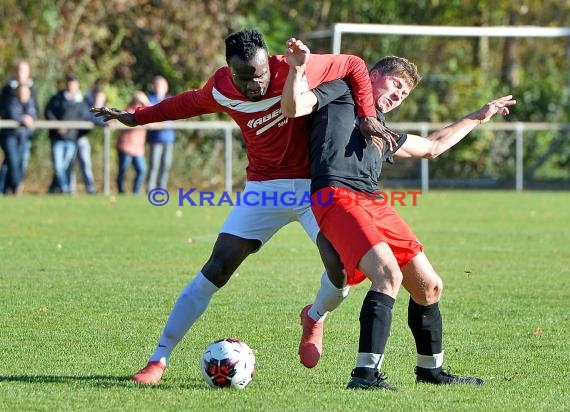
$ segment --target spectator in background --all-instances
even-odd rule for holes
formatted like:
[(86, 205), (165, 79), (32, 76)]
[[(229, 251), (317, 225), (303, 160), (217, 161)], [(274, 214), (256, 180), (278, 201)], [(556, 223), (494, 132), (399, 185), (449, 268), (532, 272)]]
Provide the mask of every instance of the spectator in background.
[[(133, 165), (136, 173), (133, 185), (133, 194), (139, 194), (144, 180), (147, 168), (144, 154), (147, 131), (145, 128), (132, 128), (121, 132), (118, 138), (117, 144), (118, 160), (118, 167), (117, 184), (119, 193), (125, 193), (124, 179), (129, 166)], [(150, 102), (144, 92), (136, 90), (127, 106), (126, 111), (132, 113), (139, 107), (149, 106)]]
[[(77, 150), (77, 139), (79, 135), (79, 129), (62, 128), (57, 129), (50, 129), (49, 133), (54, 171), (54, 180), (49, 190), (50, 193), (55, 193), (58, 189), (63, 193), (71, 193), (70, 180), (70, 169)], [(50, 98), (45, 110), (45, 118), (48, 120), (57, 120), (70, 121), (75, 120), (88, 121), (92, 118), (80, 89), (80, 84), (76, 75), (71, 74), (66, 76), (65, 83), (65, 89), (59, 91)]]
[[(92, 129), (83, 129), (79, 131), (77, 142), (77, 155), (86, 191), (92, 194), (96, 193), (94, 175), (92, 170), (91, 153), (91, 146), (89, 136)], [(103, 85), (100, 81), (96, 81), (90, 91), (86, 93), (84, 98), (87, 108), (94, 106), (101, 106), (106, 104), (106, 97)], [(72, 193), (76, 191), (76, 179), (72, 163), (70, 181), (71, 189)], [(90, 113), (88, 119), (98, 126), (104, 126), (105, 122)]]
[[(16, 95), (16, 91), (20, 85), (28, 87), (31, 94), (31, 100), (33, 103), (35, 112), (38, 116), (40, 112), (34, 83), (31, 77), (30, 64), (25, 60), (19, 60), (15, 65), (16, 73), (15, 77), (11, 78), (4, 84), (0, 97), (0, 117), (5, 118), (9, 118), (3, 111), (6, 106)], [(27, 140), (26, 140), (22, 149), (22, 156), (21, 160), (22, 166), (22, 179), (25, 174), (29, 163), (29, 159), (31, 151), (32, 139), (32, 132)], [(7, 165), (3, 164), (0, 168), (0, 192), (4, 192), (4, 187), (7, 171)]]
[[(157, 187), (167, 188), (169, 173), (171, 167), (173, 155), (173, 146), (175, 139), (175, 134), (173, 129), (167, 128), (154, 130), (148, 130), (147, 138), (150, 148), (150, 168), (147, 185), (147, 192)], [(147, 95), (151, 105), (154, 105), (171, 96), (167, 93), (169, 88), (167, 80), (162, 76), (157, 76), (154, 78), (152, 91)]]
[[(98, 104), (105, 104), (106, 100), (106, 97), (104, 84), (101, 79), (97, 79), (94, 83), (89, 91), (85, 95), (85, 101), (89, 108)], [(97, 121), (100, 120), (96, 117)]]
[(4, 186), (1, 193), (5, 193), (21, 194), (23, 190), (24, 166), (24, 159), (28, 150), (28, 143), (32, 136), (34, 123), (38, 118), (38, 114), (35, 103), (32, 98), (32, 89), (27, 85), (22, 83), (15, 90), (13, 95), (8, 95), (2, 100), (1, 117), (5, 119), (9, 119), (17, 121), (21, 126), (17, 128), (5, 128), (0, 131), (0, 144), (5, 154), (4, 162), (2, 166), (6, 171)]

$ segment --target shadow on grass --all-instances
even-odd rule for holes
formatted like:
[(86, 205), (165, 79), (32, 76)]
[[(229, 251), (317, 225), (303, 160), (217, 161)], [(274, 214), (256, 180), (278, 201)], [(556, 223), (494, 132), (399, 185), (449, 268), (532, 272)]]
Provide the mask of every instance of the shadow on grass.
[(159, 390), (172, 389), (204, 389), (204, 382), (188, 382), (164, 381), (155, 385), (141, 385), (132, 381), (130, 376), (91, 375), (87, 376), (29, 375), (14, 375), (8, 376), (0, 375), (0, 382), (16, 382), (34, 384), (47, 384), (51, 383), (66, 384), (71, 384), (84, 383), (89, 386), (104, 387), (147, 388)]

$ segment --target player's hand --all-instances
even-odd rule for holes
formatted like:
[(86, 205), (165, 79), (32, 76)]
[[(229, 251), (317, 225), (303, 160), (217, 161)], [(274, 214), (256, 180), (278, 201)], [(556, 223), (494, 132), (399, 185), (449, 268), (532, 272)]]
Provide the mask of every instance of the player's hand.
[(383, 153), (384, 144), (388, 144), (389, 151), (392, 151), (397, 144), (396, 140), (399, 135), (386, 127), (377, 119), (373, 117), (368, 116), (360, 119), (360, 130), (366, 141), (376, 146), (380, 153)]
[(488, 103), (481, 108), (477, 111), (468, 116), (474, 120), (478, 120), (481, 124), (486, 122), (490, 120), (494, 115), (499, 114), (505, 116), (510, 114), (509, 107), (515, 105), (516, 101), (512, 95), (508, 95), (499, 98)]
[(304, 68), (309, 61), (310, 53), (309, 49), (302, 41), (295, 38), (290, 38), (286, 44), (286, 53), (285, 53), (288, 64), (292, 67)]
[(103, 117), (104, 121), (117, 120), (127, 126), (132, 127), (137, 126), (135, 115), (131, 113), (121, 110), (115, 108), (99, 107), (92, 107), (89, 112), (93, 113), (97, 117)]

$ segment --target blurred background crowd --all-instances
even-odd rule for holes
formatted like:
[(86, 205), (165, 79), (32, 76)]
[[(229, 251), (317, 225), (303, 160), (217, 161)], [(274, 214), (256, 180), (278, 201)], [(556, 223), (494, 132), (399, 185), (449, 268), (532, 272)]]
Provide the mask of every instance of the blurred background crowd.
[[(29, 63), (25, 60), (19, 60), (15, 67), (15, 74), (4, 83), (0, 97), (0, 119), (17, 121), (17, 126), (0, 128), (0, 146), (4, 153), (4, 159), (0, 166), (0, 193), (18, 195), (23, 193), (33, 142), (35, 123), (42, 113), (46, 120), (91, 122), (95, 126), (107, 126), (103, 120), (95, 116), (88, 110), (92, 107), (103, 107), (106, 103), (105, 85), (98, 80), (86, 92), (82, 92), (80, 80), (75, 73), (68, 73), (63, 80), (61, 88), (50, 97), (42, 112), (40, 107)], [(144, 127), (121, 131), (116, 141), (117, 165), (116, 185), (119, 193), (131, 191), (135, 194), (140, 193), (146, 180), (148, 190), (158, 187), (166, 188), (173, 156), (174, 130), (167, 128), (147, 131)], [(83, 129), (72, 126), (48, 129), (51, 156), (52, 176), (47, 193), (77, 193), (77, 175), (81, 175), (85, 193), (93, 194), (97, 192), (91, 157), (90, 128)], [(153, 79), (152, 87), (147, 92), (135, 91), (125, 109), (133, 112), (139, 107), (158, 103), (169, 96), (167, 79), (159, 75)], [(135, 174), (131, 187), (125, 181), (126, 173), (132, 164)], [(147, 164), (144, 151), (147, 144), (150, 149), (150, 168), (147, 176)]]

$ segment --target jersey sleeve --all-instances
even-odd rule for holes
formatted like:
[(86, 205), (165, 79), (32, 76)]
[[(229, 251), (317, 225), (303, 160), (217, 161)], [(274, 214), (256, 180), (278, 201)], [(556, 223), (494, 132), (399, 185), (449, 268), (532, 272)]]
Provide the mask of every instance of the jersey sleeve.
[(405, 133), (401, 133), (403, 134), (399, 134), (397, 139), (396, 140), (396, 146), (391, 150), (385, 145), (386, 148), (384, 153), (383, 160), (388, 163), (393, 164), (394, 164), (394, 160), (393, 155), (400, 149), (407, 139), (407, 134)]
[(357, 108), (357, 113), (359, 117), (369, 116), (376, 117), (376, 112), (373, 99), (371, 82), (369, 77), (368, 70), (365, 63), (360, 57), (352, 55), (315, 54), (310, 56), (305, 73), (310, 89), (313, 89), (324, 82), (346, 78), (347, 81), (352, 91)]
[(201, 115), (220, 111), (217, 106), (212, 96), (212, 90), (215, 78), (211, 77), (205, 86), (199, 89), (189, 90), (171, 97), (165, 99), (155, 105), (138, 108), (135, 112), (135, 117), (137, 125), (173, 120), (185, 119)]
[(345, 81), (341, 80), (335, 80), (337, 81), (327, 82), (320, 85), (311, 91), (316, 95), (317, 101), (317, 105), (316, 110), (318, 110), (340, 97), (351, 91)]

